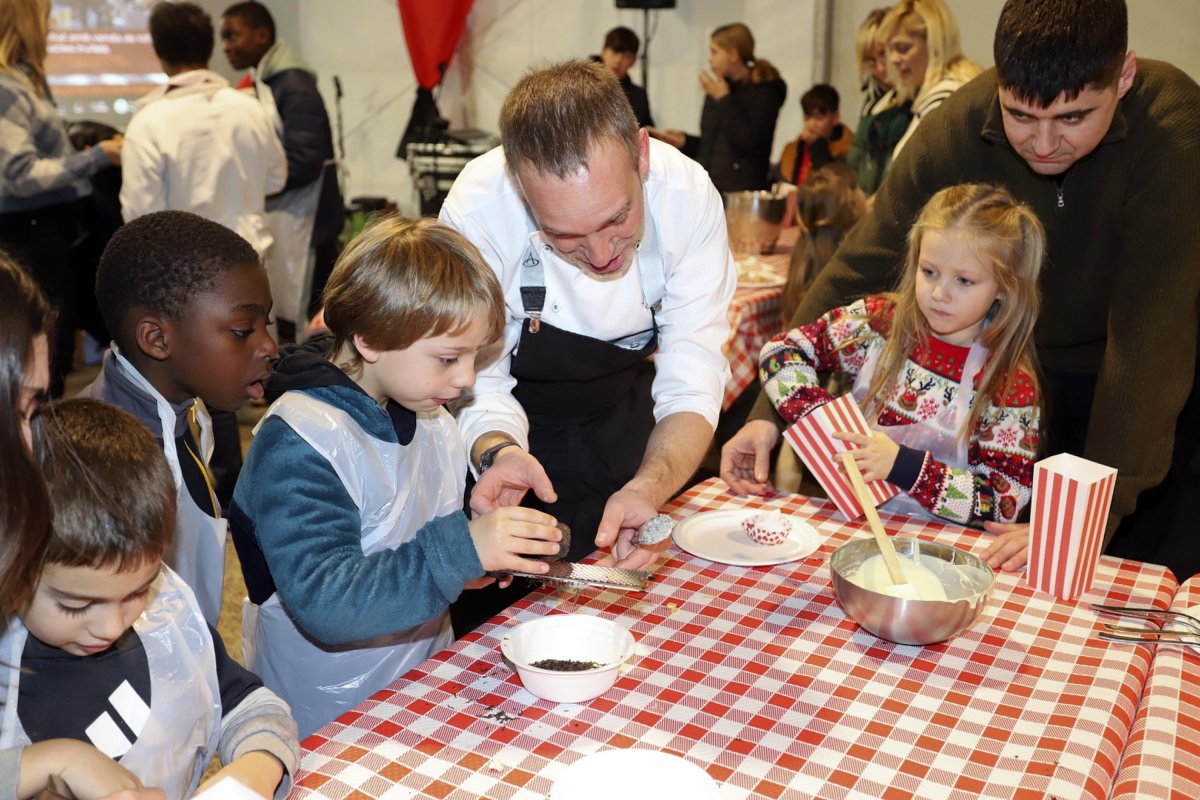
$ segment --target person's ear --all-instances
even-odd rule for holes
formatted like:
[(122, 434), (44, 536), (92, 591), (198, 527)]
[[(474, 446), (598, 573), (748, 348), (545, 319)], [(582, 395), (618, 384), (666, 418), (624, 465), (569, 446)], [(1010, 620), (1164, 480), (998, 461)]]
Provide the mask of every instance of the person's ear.
[(648, 176), (650, 167), (649, 158), (649, 132), (644, 128), (638, 129), (638, 169), (640, 178), (644, 181)]
[(1118, 81), (1117, 94), (1118, 99), (1123, 98), (1127, 92), (1131, 89), (1137, 71), (1136, 56), (1135, 52), (1131, 50), (1126, 53)]
[(384, 351), (373, 348), (369, 346), (364, 338), (361, 334), (354, 334), (352, 341), (355, 348), (364, 362), (373, 364), (377, 362)]
[(156, 315), (148, 314), (137, 320), (134, 327), (134, 342), (138, 350), (155, 361), (164, 361), (169, 358), (172, 344), (173, 334), (170, 322)]

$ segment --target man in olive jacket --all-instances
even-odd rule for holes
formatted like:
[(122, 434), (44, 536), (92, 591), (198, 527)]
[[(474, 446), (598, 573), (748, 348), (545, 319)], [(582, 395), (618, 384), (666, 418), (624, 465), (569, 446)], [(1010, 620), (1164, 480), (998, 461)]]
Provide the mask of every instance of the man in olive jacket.
[[(1169, 64), (1141, 59), (1127, 51), (1127, 12), (1123, 0), (1009, 0), (1002, 10), (995, 38), (995, 67), (958, 91), (931, 115), (897, 159), (877, 195), (874, 211), (855, 228), (807, 294), (790, 324), (804, 324), (855, 297), (889, 288), (899, 276), (908, 228), (927, 199), (944, 186), (967, 182), (999, 183), (1034, 209), (1047, 230), (1048, 251), (1041, 278), (1043, 306), (1037, 329), (1037, 346), (1050, 403), (1050, 423), (1043, 436), (1046, 454), (1068, 451), (1119, 470), (1106, 538), (1107, 553), (1169, 565), (1181, 579), (1200, 570), (1200, 546), (1185, 510), (1188, 490), (1195, 494), (1200, 454), (1200, 394), (1194, 391), (1200, 290), (1200, 228), (1193, 213), (1200, 184), (1200, 86)], [(721, 474), (736, 493), (768, 492), (769, 451), (779, 440), (778, 421), (764, 395), (747, 425), (723, 448)], [(1025, 553), (1014, 551), (991, 557), (995, 567)]]

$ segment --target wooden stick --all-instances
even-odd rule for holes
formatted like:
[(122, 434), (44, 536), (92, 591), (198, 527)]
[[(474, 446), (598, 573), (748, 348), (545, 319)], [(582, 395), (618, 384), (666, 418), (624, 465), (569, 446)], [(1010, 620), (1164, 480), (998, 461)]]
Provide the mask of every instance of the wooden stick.
[(849, 450), (841, 453), (841, 458), (875, 538), (885, 565), (893, 584), (900, 585), (909, 583), (903, 574), (894, 546), (884, 528), (865, 482), (853, 458), (853, 452)]

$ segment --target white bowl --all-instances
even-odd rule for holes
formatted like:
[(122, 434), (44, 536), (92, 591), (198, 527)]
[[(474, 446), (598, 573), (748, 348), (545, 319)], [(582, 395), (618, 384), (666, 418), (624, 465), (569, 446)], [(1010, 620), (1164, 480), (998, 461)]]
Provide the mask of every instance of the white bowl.
[[(526, 689), (539, 698), (560, 703), (578, 703), (598, 697), (614, 685), (620, 667), (633, 652), (634, 642), (632, 635), (624, 627), (607, 619), (585, 614), (557, 614), (528, 621), (518, 626), (501, 639), (501, 650), (505, 658), (513, 665)], [(599, 662), (600, 667), (577, 671), (559, 671), (533, 667), (532, 663), (546, 659)]]
[(606, 750), (588, 755), (570, 765), (554, 783), (551, 792), (551, 800), (659, 800), (666, 798), (686, 798), (690, 800), (717, 800), (719, 796), (717, 785), (704, 769), (695, 763), (664, 752), (639, 748)]

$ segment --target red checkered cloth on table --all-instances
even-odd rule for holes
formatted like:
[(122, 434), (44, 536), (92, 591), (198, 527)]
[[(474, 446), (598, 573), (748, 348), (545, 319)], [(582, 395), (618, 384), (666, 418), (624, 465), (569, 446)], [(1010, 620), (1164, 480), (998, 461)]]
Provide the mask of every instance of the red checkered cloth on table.
[(737, 289), (727, 312), (730, 325), (730, 333), (723, 350), (729, 364), (731, 375), (726, 385), (722, 408), (727, 410), (743, 391), (758, 378), (759, 354), (768, 340), (783, 329), (781, 314), (782, 287), (760, 289)]
[[(1111, 646), (1096, 637), (1099, 623), (1087, 602), (1166, 606), (1177, 585), (1162, 567), (1103, 557), (1093, 590), (1073, 604), (1027, 588), (1018, 575), (1000, 575), (989, 606), (971, 628), (948, 642), (921, 648), (877, 640), (848, 619), (834, 601), (827, 562), (832, 551), (852, 538), (869, 536), (863, 525), (839, 520), (832, 505), (792, 495), (763, 499), (732, 498), (713, 480), (691, 489), (664, 509), (680, 520), (700, 511), (742, 507), (775, 509), (807, 520), (825, 542), (808, 558), (771, 567), (731, 567), (672, 550), (644, 595), (585, 589), (574, 606), (569, 595), (540, 590), (307, 739), (293, 797), (545, 799), (557, 778), (576, 760), (600, 749), (638, 747), (670, 752), (703, 767), (720, 786), (722, 800), (817, 797), (827, 800), (934, 798), (1074, 799), (1107, 798), (1149, 668), (1149, 649)], [(637, 641), (636, 653), (609, 693), (577, 706), (540, 701), (525, 691), (500, 656), (500, 637), (523, 620), (564, 610), (606, 616), (628, 627)], [(968, 529), (884, 514), (885, 522), (901, 536), (931, 538), (979, 552), (987, 538)]]
[[(842, 514), (849, 520), (855, 520), (863, 516), (864, 512), (848, 477), (842, 470), (840, 454), (855, 447), (829, 435), (838, 431), (869, 435), (871, 431), (853, 396), (844, 395), (814, 409), (785, 431), (784, 435), (804, 464), (813, 474)], [(899, 493), (899, 488), (881, 479), (866, 484), (877, 506)]]
[[(1116, 800), (1174, 800), (1178, 798), (1200, 798), (1200, 646), (1184, 647), (1172, 645), (1155, 647), (1150, 676), (1135, 718), (1130, 739), (1123, 757), (1112, 796)], [(1195, 617), (1200, 606), (1200, 575), (1184, 583), (1171, 604), (1171, 609), (1191, 613)], [(1146, 648), (1144, 645), (1129, 644), (1128, 647)]]

